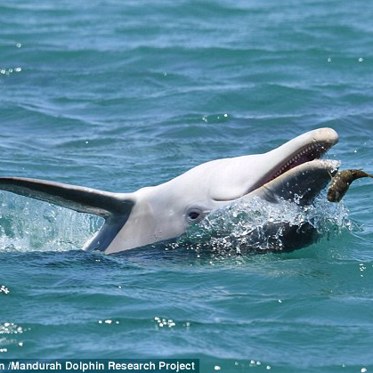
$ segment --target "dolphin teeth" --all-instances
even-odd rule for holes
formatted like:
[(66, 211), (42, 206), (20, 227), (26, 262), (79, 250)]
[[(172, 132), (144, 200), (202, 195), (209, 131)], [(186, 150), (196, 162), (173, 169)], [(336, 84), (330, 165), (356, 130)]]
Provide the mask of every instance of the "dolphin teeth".
[(313, 159), (319, 158), (319, 156), (327, 149), (322, 144), (314, 143), (316, 144), (311, 144), (306, 147), (298, 153), (296, 154), (281, 167), (275, 174), (273, 178), (276, 178), (285, 172), (290, 168), (292, 168), (292, 165), (297, 167), (297, 162), (301, 161), (302, 157), (310, 156), (310, 160), (306, 160), (303, 162), (310, 161)]

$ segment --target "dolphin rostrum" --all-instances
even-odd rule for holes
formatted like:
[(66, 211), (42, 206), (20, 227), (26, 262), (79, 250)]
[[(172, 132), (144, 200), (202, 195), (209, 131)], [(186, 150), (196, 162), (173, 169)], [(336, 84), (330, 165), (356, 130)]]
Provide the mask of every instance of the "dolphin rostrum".
[(85, 246), (85, 250), (99, 250), (109, 254), (136, 248), (178, 237), (183, 234), (190, 225), (198, 223), (211, 212), (242, 199), (249, 202), (251, 197), (258, 197), (270, 202), (277, 203), (282, 199), (294, 201), (301, 205), (310, 204), (327, 184), (337, 169), (337, 162), (319, 158), (338, 142), (338, 134), (331, 128), (322, 128), (305, 133), (266, 153), (214, 160), (195, 167), (169, 181), (156, 186), (142, 188), (132, 193), (115, 193), (55, 182), (28, 178), (0, 177), (0, 189), (65, 207), (83, 213), (98, 215), (105, 220), (103, 226)]

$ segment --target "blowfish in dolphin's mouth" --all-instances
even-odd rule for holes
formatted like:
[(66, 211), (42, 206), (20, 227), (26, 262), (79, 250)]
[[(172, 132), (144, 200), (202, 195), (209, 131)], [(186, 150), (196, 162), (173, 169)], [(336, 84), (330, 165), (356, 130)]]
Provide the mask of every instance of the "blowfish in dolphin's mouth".
[(359, 169), (351, 169), (347, 170), (341, 171), (334, 176), (329, 187), (327, 194), (327, 198), (329, 202), (339, 202), (343, 197), (349, 188), (350, 184), (355, 180), (361, 178), (368, 177), (373, 178), (373, 175), (367, 173)]

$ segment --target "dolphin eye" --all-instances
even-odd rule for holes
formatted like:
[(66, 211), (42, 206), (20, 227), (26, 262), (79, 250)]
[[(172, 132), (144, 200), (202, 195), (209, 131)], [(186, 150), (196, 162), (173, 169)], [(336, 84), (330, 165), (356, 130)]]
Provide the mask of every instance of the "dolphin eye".
[(205, 215), (201, 209), (197, 208), (192, 208), (187, 211), (187, 218), (188, 222), (192, 223), (199, 222), (204, 216)]
[(200, 213), (196, 211), (191, 211), (193, 212), (190, 212), (188, 216), (190, 218), (188, 219), (195, 220), (200, 216)]

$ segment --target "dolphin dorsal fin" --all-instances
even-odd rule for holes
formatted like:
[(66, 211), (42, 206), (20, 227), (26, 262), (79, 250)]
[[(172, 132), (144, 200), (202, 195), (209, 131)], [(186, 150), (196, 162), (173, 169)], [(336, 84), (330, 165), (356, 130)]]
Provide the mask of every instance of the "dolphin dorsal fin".
[(105, 219), (105, 223), (96, 235), (84, 248), (88, 250), (95, 249), (102, 251), (106, 249), (126, 222), (130, 214), (135, 203), (135, 199), (133, 193), (115, 193), (73, 185), (30, 178), (8, 177), (2, 177), (0, 180), (0, 189), (20, 195), (47, 202), (77, 211), (78, 212), (97, 215)]

